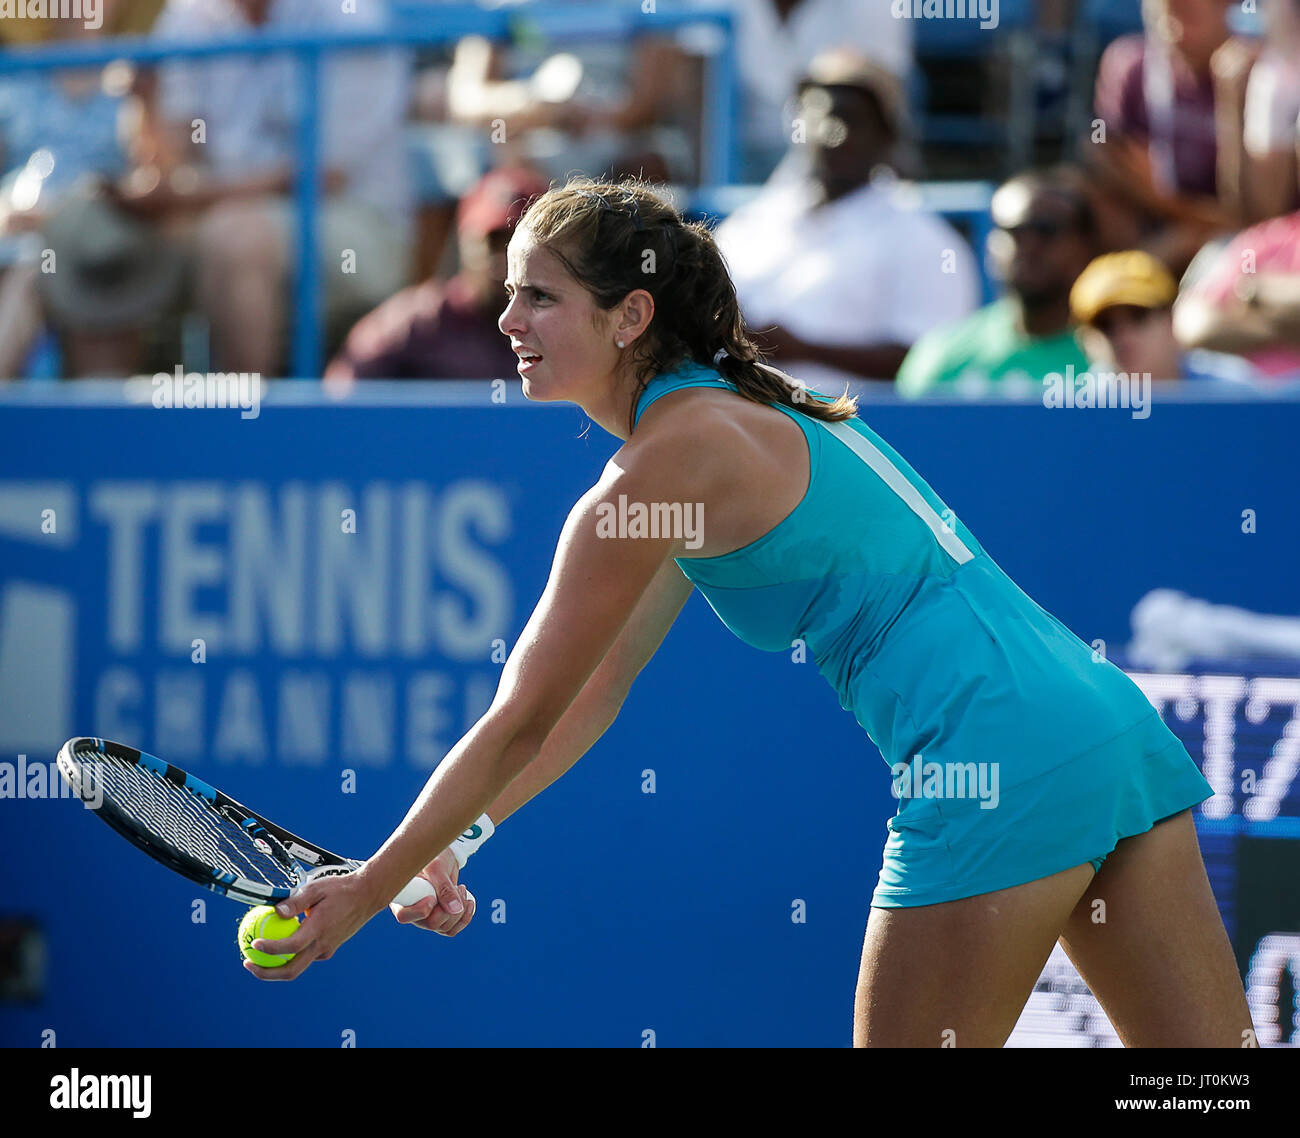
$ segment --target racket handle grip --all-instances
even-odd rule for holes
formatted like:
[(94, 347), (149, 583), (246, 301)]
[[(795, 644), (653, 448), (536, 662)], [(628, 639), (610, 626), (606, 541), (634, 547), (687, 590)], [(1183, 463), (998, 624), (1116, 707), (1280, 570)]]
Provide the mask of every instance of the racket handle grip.
[(393, 903), (403, 906), (410, 906), (425, 898), (436, 895), (436, 888), (423, 878), (416, 878), (409, 882), (393, 899)]

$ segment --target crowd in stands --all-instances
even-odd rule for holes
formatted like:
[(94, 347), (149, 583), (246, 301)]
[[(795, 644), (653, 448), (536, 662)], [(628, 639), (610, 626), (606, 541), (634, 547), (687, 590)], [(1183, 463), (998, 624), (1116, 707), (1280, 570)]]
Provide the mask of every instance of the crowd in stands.
[[(661, 8), (728, 7), (733, 11), (740, 92), (738, 182), (754, 188), (715, 230), (748, 322), (778, 365), (821, 390), (869, 380), (909, 395), (1030, 391), (1067, 368), (1270, 386), (1300, 373), (1300, 0), (1260, 0), (1261, 22), (1242, 27), (1232, 0), (1131, 0), (1133, 31), (1110, 40), (1094, 66), (1091, 116), (1028, 168), (998, 170), (986, 249), (919, 204), (914, 182), (926, 179), (916, 81), (924, 51), (914, 21), (862, 0), (659, 0)], [(495, 322), (504, 303), (505, 245), (528, 200), (573, 173), (650, 178), (685, 205), (706, 175), (708, 60), (717, 43), (701, 28), (558, 43), (520, 32), (501, 42), (475, 35), (444, 45), (397, 45), (328, 54), (316, 106), (320, 128), (323, 202), (317, 225), (330, 386), (341, 390), (362, 379), (462, 379), (513, 376), (515, 359)], [(61, 71), (0, 71), (0, 379), (37, 375), (52, 359), (66, 378), (169, 372), (179, 359), (218, 371), (288, 375), (296, 232), (297, 64), (287, 55), (217, 55)], [(443, 0), (99, 0), (101, 18), (0, 18), (0, 50), (138, 36), (179, 44), (232, 35), (374, 30), (436, 18)], [(1040, 81), (1050, 87), (1071, 64), (1071, 32), (1096, 4), (1054, 0), (1039, 9)], [(525, 15), (556, 0), (480, 0)], [(991, 31), (986, 65), (992, 83), (1007, 64)], [(996, 281), (997, 299), (981, 303), (986, 272)]]

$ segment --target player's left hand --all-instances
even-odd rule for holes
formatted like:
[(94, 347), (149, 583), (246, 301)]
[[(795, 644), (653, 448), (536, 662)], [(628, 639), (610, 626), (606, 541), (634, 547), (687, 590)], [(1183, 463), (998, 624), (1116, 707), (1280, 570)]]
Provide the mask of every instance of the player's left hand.
[(261, 938), (255, 939), (251, 947), (270, 954), (295, 953), (294, 958), (283, 966), (268, 968), (244, 960), (244, 967), (261, 980), (294, 980), (316, 960), (329, 960), (338, 948), (359, 930), (383, 906), (376, 903), (366, 881), (355, 873), (313, 879), (295, 890), (288, 899), (277, 904), (276, 909), (283, 917), (306, 913), (299, 928), (287, 938), (272, 940)]
[(398, 922), (451, 937), (463, 930), (473, 917), (476, 907), (476, 900), (466, 887), (458, 883), (459, 864), (450, 847), (432, 861), (418, 875), (436, 889), (435, 895), (423, 899), (410, 906), (401, 906), (395, 900), (389, 906)]

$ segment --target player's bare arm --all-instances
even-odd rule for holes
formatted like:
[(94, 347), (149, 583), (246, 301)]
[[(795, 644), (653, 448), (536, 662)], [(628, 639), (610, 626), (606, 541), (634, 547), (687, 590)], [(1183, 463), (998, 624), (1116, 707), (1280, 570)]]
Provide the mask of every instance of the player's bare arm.
[[(273, 943), (277, 952), (296, 954), (288, 965), (275, 969), (248, 968), (264, 979), (293, 980), (316, 959), (327, 959), (403, 886), (476, 820), (538, 756), (550, 735), (601, 664), (659, 573), (686, 547), (682, 536), (623, 536), (607, 520), (617, 514), (619, 502), (679, 501), (693, 492), (715, 497), (684, 460), (689, 441), (661, 431), (653, 442), (620, 450), (599, 480), (573, 507), (561, 534), (548, 583), (505, 666), (496, 697), (487, 712), (447, 755), (399, 826), (363, 870), (342, 878), (314, 881), (294, 896), (297, 911), (311, 911), (294, 936)], [(410, 870), (391, 892), (389, 882)], [(705, 471), (721, 465), (715, 459), (701, 466)]]
[[(606, 655), (546, 739), (535, 759), (516, 776), (485, 812), (497, 825), (558, 779), (587, 753), (616, 719), (637, 675), (654, 655), (694, 587), (671, 559), (662, 565)], [(451, 851), (444, 851), (420, 874), (438, 889), (437, 895), (410, 906), (391, 905), (398, 922), (452, 937), (464, 929), (474, 917), (474, 896), (458, 882), (459, 864)], [(448, 907), (455, 897), (462, 907)]]

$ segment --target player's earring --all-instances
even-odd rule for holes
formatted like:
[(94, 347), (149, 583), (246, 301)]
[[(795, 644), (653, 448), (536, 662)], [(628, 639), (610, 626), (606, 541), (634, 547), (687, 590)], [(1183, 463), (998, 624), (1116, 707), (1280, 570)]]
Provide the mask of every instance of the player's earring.
[(625, 342), (622, 340), (617, 341), (617, 346), (621, 349), (625, 348)]

